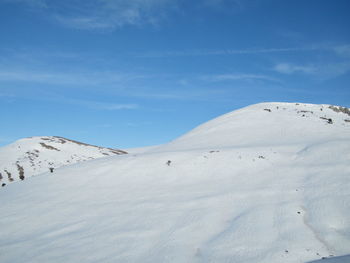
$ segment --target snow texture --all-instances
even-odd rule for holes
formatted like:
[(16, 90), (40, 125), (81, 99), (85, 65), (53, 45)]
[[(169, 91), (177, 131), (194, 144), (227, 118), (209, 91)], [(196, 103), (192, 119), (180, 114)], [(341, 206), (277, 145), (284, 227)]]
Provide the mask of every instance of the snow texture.
[(349, 262), (350, 242), (350, 122), (346, 121), (350, 118), (346, 113), (335, 111), (327, 105), (318, 105), (287, 103), (263, 103), (232, 112), (208, 122), (170, 143), (130, 154), (99, 159), (57, 169), (54, 174), (45, 173), (0, 189), (2, 204), (0, 208), (0, 262), (8, 263), (27, 262), (234, 262), (246, 263), (265, 262)]

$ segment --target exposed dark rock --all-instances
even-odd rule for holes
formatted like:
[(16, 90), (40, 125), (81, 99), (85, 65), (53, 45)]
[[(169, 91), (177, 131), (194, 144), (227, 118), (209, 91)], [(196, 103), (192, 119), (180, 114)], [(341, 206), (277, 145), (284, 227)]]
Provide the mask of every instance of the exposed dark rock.
[(17, 168), (19, 172), (19, 177), (22, 181), (23, 180), (25, 179), (24, 172), (24, 168), (17, 163), (16, 164)]
[(40, 145), (47, 149), (52, 150), (60, 151), (60, 150), (50, 145), (48, 145), (44, 143), (40, 142)]
[(15, 180), (11, 177), (11, 173), (6, 170), (4, 170), (8, 177), (8, 180), (11, 182)]
[(329, 108), (336, 112), (341, 112), (350, 116), (350, 109), (345, 107), (337, 106), (332, 106), (334, 105), (330, 106), (329, 107)]

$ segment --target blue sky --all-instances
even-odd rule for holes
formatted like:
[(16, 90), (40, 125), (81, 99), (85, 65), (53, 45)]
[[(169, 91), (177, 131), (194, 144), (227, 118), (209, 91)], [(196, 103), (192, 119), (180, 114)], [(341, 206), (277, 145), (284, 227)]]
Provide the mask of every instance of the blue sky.
[(320, 103), (350, 106), (350, 1), (342, 0), (122, 0), (0, 0), (0, 146), (24, 137), (46, 135), (58, 135), (98, 145), (125, 148), (159, 144), (172, 140), (200, 124), (220, 115), (247, 105), (268, 101)]

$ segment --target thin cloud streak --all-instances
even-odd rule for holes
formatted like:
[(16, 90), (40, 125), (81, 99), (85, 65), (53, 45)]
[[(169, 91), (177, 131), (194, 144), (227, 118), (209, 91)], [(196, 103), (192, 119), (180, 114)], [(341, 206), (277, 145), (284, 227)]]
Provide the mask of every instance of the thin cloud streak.
[(175, 51), (155, 52), (151, 52), (143, 54), (136, 55), (136, 57), (153, 58), (172, 57), (176, 57), (199, 56), (207, 56), (230, 55), (238, 55), (242, 54), (243, 55), (269, 53), (279, 53), (290, 52), (309, 51), (316, 50), (316, 48), (304, 48), (269, 48), (263, 49), (265, 48), (255, 49), (233, 49), (211, 50), (201, 50), (179, 51)]
[(53, 99), (55, 102), (69, 104), (86, 107), (87, 108), (95, 110), (109, 111), (130, 110), (135, 110), (140, 108), (138, 104), (134, 104), (114, 103), (104, 102), (98, 101), (86, 100), (78, 99), (66, 98), (62, 98), (60, 99)]
[(0, 81), (11, 82), (39, 83), (44, 84), (65, 85), (86, 86), (90, 86), (107, 84), (120, 83), (126, 81), (135, 79), (144, 78), (145, 76), (129, 74), (120, 73), (116, 72), (95, 72), (73, 73), (68, 73), (62, 72), (56, 73), (40, 71), (32, 71), (10, 70), (0, 70)]
[(338, 54), (339, 56), (350, 57), (350, 45), (345, 44), (343, 45), (313, 45), (301, 47), (277, 48), (259, 48), (237, 49), (228, 49), (206, 50), (202, 50), (198, 49), (196, 50), (186, 50), (178, 51), (174, 50), (168, 51), (159, 51), (149, 52), (142, 54), (135, 54), (135, 57), (146, 58), (152, 58), (175, 57), (184, 57), (207, 56), (234, 55), (247, 55), (277, 53), (300, 52), (322, 51), (326, 51)]
[(118, 104), (100, 103), (96, 104), (96, 101), (95, 104), (97, 109), (112, 111), (117, 110), (134, 110), (139, 108), (140, 107), (136, 104)]
[(139, 109), (139, 105), (137, 104), (112, 103), (97, 101), (79, 99), (67, 98), (58, 98), (54, 99), (51, 99), (59, 103), (71, 104), (85, 107), (90, 109), (99, 110), (111, 111), (124, 110), (134, 110)]
[(334, 47), (334, 51), (341, 57), (350, 58), (350, 45), (342, 45)]
[(45, 8), (47, 7), (46, 0), (0, 0), (0, 3), (9, 3), (13, 4), (16, 3), (20, 4), (24, 4), (32, 8)]
[(16, 100), (24, 99), (25, 100), (33, 100), (48, 103), (67, 104), (82, 107), (89, 109), (105, 111), (133, 110), (140, 109), (140, 105), (136, 103), (121, 103), (109, 102), (93, 100), (89, 100), (72, 98), (60, 95), (55, 93), (49, 92), (44, 95), (38, 96), (30, 96), (23, 94), (13, 95), (0, 93), (0, 99), (2, 98), (6, 99), (7, 98), (12, 98)]
[(279, 73), (288, 74), (299, 73), (297, 72), (308, 74), (313, 74), (317, 71), (316, 70), (315, 66), (305, 66), (295, 65), (287, 63), (281, 63), (276, 65), (275, 64), (274, 70)]
[(15, 95), (6, 93), (0, 93), (0, 97), (6, 98), (10, 98), (15, 97)]
[(176, 5), (177, 1), (171, 0), (72, 0), (68, 2), (62, 1), (36, 0), (0, 0), (0, 2), (11, 4), (23, 4), (31, 8), (35, 8), (44, 12), (55, 21), (64, 26), (77, 29), (88, 30), (112, 30), (129, 25), (134, 25), (138, 26), (146, 24), (157, 24), (159, 20), (163, 19), (166, 13)]
[(133, 103), (115, 103), (100, 101), (91, 100), (79, 99), (72, 98), (60, 96), (60, 95), (51, 94), (50, 96), (43, 97), (37, 98), (37, 97), (34, 99), (41, 100), (47, 102), (60, 103), (73, 105), (82, 107), (94, 110), (110, 111), (129, 110), (136, 110), (140, 108), (139, 104)]
[(290, 75), (295, 74), (299, 74), (312, 75), (317, 77), (321, 80), (323, 80), (340, 76), (346, 74), (350, 72), (350, 62), (341, 62), (337, 63), (319, 64), (302, 65), (298, 65), (287, 63), (281, 63), (274, 66), (272, 70), (277, 72), (281, 74), (286, 74)]
[(262, 80), (276, 82), (281, 82), (281, 81), (277, 79), (266, 75), (252, 74), (219, 74), (217, 75), (203, 76), (199, 78), (207, 81), (219, 82), (220, 81), (241, 80)]
[[(38, 0), (0, 0), (0, 3), (15, 4), (21, 4), (28, 7), (42, 11), (57, 23), (70, 28), (85, 30), (113, 30), (130, 25), (134, 26), (153, 25), (157, 25), (174, 11), (178, 13), (183, 13), (183, 5), (185, 1), (181, 0), (72, 0), (68, 2), (62, 1)], [(240, 10), (245, 5), (247, 0), (199, 0), (194, 6), (214, 9), (222, 11), (233, 10)]]

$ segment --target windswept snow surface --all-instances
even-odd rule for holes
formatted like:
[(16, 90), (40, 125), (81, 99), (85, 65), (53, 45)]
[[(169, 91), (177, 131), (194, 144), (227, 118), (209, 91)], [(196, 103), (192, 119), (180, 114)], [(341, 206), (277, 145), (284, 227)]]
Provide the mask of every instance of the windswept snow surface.
[(315, 105), (279, 103), (266, 103), (251, 106), (222, 116), (203, 125), (167, 145), (159, 146), (143, 153), (117, 156), (60, 168), (53, 174), (43, 174), (0, 189), (1, 204), (0, 211), (0, 262), (8, 263), (25, 262), (236, 262), (244, 263), (309, 262), (328, 258), (330, 262), (348, 262), (350, 251), (350, 124), (347, 112), (336, 112), (327, 105)]
[(126, 152), (120, 150), (95, 146), (56, 136), (42, 136), (40, 137), (36, 137), (24, 138), (4, 147), (0, 147), (0, 183), (6, 183), (23, 180), (34, 175), (49, 171), (50, 168), (55, 168), (75, 163), (118, 154), (126, 154)]

